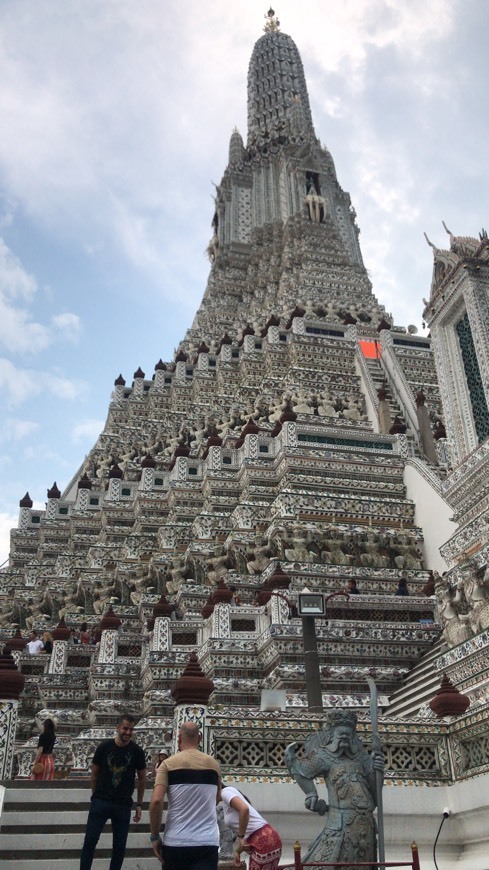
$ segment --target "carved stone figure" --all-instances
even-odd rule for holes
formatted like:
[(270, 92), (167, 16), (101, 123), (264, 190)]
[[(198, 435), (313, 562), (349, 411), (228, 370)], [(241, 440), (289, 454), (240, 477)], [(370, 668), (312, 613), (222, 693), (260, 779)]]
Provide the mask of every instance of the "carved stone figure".
[(305, 414), (309, 415), (313, 413), (310, 402), (310, 398), (309, 398), (304, 390), (300, 389), (297, 394), (294, 398), (293, 410), (298, 414)]
[(314, 182), (311, 182), (308, 192), (304, 198), (304, 202), (307, 207), (309, 219), (314, 223), (318, 223), (322, 222), (324, 216), (325, 202), (324, 198), (318, 194)]
[[(326, 823), (323, 829), (310, 845), (304, 860), (308, 862), (334, 862), (353, 861), (344, 870), (354, 870), (358, 862), (376, 861), (376, 832), (373, 812), (376, 806), (375, 770), (383, 770), (383, 755), (376, 751), (370, 757), (356, 734), (356, 716), (351, 710), (339, 709), (329, 714), (326, 726), (308, 738), (304, 745), (305, 752), (301, 760), (296, 756), (296, 743), (288, 746), (285, 753), (285, 762), (291, 774), (306, 795), (305, 804), (306, 808), (321, 815), (326, 815)], [(328, 792), (328, 803), (318, 797), (314, 779), (319, 776), (324, 777)]]
[(489, 627), (489, 565), (475, 573), (470, 572), (469, 576), (464, 580), (464, 593), (471, 608), (468, 614), (469, 623), (475, 635)]
[(235, 838), (235, 835), (231, 828), (226, 826), (224, 820), (224, 810), (222, 805), (217, 806), (217, 821), (219, 832), (219, 860), (231, 860), (233, 857), (233, 846)]
[(462, 591), (459, 586), (453, 595), (446, 577), (440, 577), (437, 581), (435, 588), (435, 592), (440, 620), (442, 624), (444, 637), (450, 646), (454, 646), (468, 639), (472, 636), (472, 632), (468, 623), (468, 615), (460, 613)]
[(318, 403), (317, 411), (319, 416), (332, 417), (337, 417), (338, 415), (332, 403), (329, 391), (325, 390), (320, 397)]

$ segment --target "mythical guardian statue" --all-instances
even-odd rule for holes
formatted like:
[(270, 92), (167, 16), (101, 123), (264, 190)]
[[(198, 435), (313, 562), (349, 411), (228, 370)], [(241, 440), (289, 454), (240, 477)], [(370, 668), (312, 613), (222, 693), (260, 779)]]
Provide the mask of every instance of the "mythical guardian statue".
[[(305, 862), (337, 862), (352, 861), (352, 865), (345, 866), (344, 870), (354, 870), (358, 862), (371, 862), (376, 860), (376, 830), (373, 812), (376, 806), (376, 787), (375, 770), (383, 770), (383, 753), (374, 751), (370, 757), (356, 734), (357, 717), (351, 710), (338, 709), (329, 714), (325, 727), (306, 739), (304, 746), (304, 756), (299, 759), (296, 754), (296, 743), (290, 744), (285, 751), (285, 762), (291, 774), (306, 795), (305, 804), (306, 808), (321, 815), (326, 815), (326, 823), (323, 829), (311, 844), (305, 857)], [(328, 804), (318, 797), (314, 779), (319, 776), (324, 777), (328, 793)]]

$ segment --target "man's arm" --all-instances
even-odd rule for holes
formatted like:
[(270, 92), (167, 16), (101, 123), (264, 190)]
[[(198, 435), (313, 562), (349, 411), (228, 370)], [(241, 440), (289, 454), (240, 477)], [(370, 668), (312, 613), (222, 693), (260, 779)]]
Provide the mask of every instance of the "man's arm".
[(137, 801), (135, 809), (134, 821), (137, 823), (140, 821), (142, 812), (142, 807), (146, 785), (146, 767), (141, 769), (137, 770), (138, 785), (137, 786)]
[(98, 779), (100, 772), (100, 767), (92, 762), (91, 771), (91, 785), (92, 795), (95, 792)]
[(157, 783), (154, 787), (149, 808), (149, 812), (151, 835), (151, 843), (155, 856), (162, 862), (162, 842), (160, 836), (160, 832), (162, 820), (164, 800), (167, 790), (166, 786)]

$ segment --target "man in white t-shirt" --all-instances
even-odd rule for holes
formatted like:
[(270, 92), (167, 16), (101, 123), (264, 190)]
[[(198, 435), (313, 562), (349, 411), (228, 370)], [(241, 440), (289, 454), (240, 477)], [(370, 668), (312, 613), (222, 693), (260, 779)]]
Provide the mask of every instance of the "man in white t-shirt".
[(43, 642), (39, 639), (36, 631), (31, 631), (29, 643), (28, 641), (27, 645), (27, 649), (30, 654), (35, 654), (41, 652), (44, 648)]
[[(158, 770), (149, 810), (151, 829), (151, 843), (155, 855), (164, 865), (166, 870), (218, 870), (219, 833), (217, 822), (216, 801), (221, 782), (220, 764), (213, 758), (199, 751), (200, 733), (197, 725), (191, 721), (182, 725), (178, 737), (179, 752), (163, 761)], [(160, 837), (164, 797), (168, 796), (168, 806), (163, 842)]]

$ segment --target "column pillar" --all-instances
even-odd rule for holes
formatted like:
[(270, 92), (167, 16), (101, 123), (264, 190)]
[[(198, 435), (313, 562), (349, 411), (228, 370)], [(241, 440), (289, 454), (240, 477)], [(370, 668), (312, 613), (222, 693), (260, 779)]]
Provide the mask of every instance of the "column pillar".
[(0, 781), (12, 779), (15, 742), (18, 714), (19, 697), (24, 687), (25, 678), (19, 671), (7, 646), (0, 657)]
[(214, 689), (213, 681), (206, 677), (202, 670), (196, 653), (192, 651), (187, 665), (181, 677), (179, 677), (172, 688), (171, 693), (176, 703), (174, 714), (172, 745), (172, 752), (177, 752), (177, 738), (179, 730), (183, 723), (189, 721), (194, 722), (198, 725), (201, 736), (201, 750), (212, 755), (213, 751), (213, 735), (208, 722), (208, 700)]
[(302, 627), (304, 650), (305, 673), (308, 707), (308, 712), (322, 712), (323, 708), (321, 687), (321, 683), (316, 631), (315, 624), (315, 620), (313, 616), (302, 616)]

